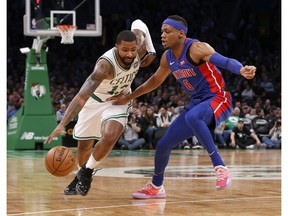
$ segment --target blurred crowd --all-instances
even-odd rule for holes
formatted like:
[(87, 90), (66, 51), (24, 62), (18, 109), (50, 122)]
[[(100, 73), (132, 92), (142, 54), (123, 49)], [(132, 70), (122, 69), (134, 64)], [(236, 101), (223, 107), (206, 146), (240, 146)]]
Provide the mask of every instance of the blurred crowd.
[[(49, 49), (47, 60), (49, 73), (51, 98), (55, 113), (61, 114), (61, 109), (68, 106), (70, 102), (92, 70), (98, 57), (114, 45), (117, 33), (124, 29), (130, 29), (131, 22), (137, 18), (141, 19), (148, 25), (157, 54), (156, 60), (149, 67), (140, 70), (133, 84), (132, 90), (149, 78), (155, 71), (159, 64), (160, 57), (163, 52), (160, 38), (161, 32), (161, 23), (168, 15), (177, 14), (186, 18), (189, 24), (188, 37), (196, 38), (212, 45), (216, 51), (224, 55), (238, 59), (243, 65), (250, 64), (257, 66), (257, 72), (254, 80), (246, 80), (241, 77), (222, 70), (224, 79), (226, 83), (226, 89), (232, 93), (234, 109), (239, 108), (239, 118), (243, 119), (244, 125), (252, 129), (259, 139), (264, 144), (263, 137), (273, 137), (268, 134), (281, 116), (281, 1), (261, 1), (260, 5), (257, 1), (239, 0), (232, 1), (222, 0), (186, 0), (178, 1), (177, 5), (171, 0), (165, 2), (148, 0), (144, 1), (137, 0), (133, 1), (124, 0), (120, 1), (112, 0), (108, 2), (101, 1), (101, 8), (100, 13), (103, 20), (103, 36), (96, 38), (74, 38), (74, 45), (61, 45), (59, 37), (48, 41), (46, 45)], [(131, 114), (131, 121), (142, 129), (137, 133), (139, 138), (144, 138), (146, 143), (139, 145), (139, 148), (154, 148), (165, 129), (182, 110), (189, 99), (171, 75), (158, 89), (138, 98), (134, 102)], [(26, 56), (20, 53), (19, 48), (32, 46), (33, 37), (23, 36), (22, 18), (25, 13), (25, 0), (7, 1), (7, 118), (11, 117), (24, 102), (25, 60)], [(265, 133), (258, 133), (251, 121), (259, 115), (259, 109), (263, 110), (263, 117), (268, 125)], [(225, 130), (229, 131), (229, 139), (221, 143), (215, 134), (215, 141), (220, 147), (235, 148), (231, 143), (231, 135), (233, 128), (226, 122), (220, 131)], [(190, 138), (178, 148), (187, 148), (201, 146), (194, 137)], [(273, 120), (266, 119), (273, 114)], [(124, 145), (120, 145), (121, 148), (129, 148)], [(259, 142), (255, 140), (257, 147)], [(235, 122), (234, 127), (238, 126)]]

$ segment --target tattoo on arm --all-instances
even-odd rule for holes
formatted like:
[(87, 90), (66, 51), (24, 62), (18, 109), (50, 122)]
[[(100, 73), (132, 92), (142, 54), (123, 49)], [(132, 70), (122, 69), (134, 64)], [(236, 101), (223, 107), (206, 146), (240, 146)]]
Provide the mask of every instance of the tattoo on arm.
[(97, 62), (93, 71), (84, 83), (78, 93), (73, 99), (69, 105), (61, 122), (62, 124), (66, 126), (81, 110), (89, 98), (101, 83), (104, 79), (110, 79), (112, 78), (114, 74), (114, 70), (111, 64), (107, 62), (107, 60), (102, 59)]

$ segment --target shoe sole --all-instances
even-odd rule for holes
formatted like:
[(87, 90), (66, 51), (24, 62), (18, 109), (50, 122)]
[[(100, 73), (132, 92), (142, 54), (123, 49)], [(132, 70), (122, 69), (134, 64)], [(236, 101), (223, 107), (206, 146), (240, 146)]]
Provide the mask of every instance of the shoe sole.
[(220, 187), (222, 186), (216, 186), (217, 191), (218, 190), (221, 190), (231, 187), (232, 183), (232, 179), (230, 178), (228, 178), (226, 184), (227, 185)]
[(77, 195), (78, 193), (76, 190), (76, 187), (75, 190), (75, 191), (66, 191), (68, 192), (64, 191), (65, 196), (66, 195)]
[(150, 195), (141, 194), (137, 193), (133, 193), (132, 196), (133, 199), (161, 199), (166, 198), (166, 194)]

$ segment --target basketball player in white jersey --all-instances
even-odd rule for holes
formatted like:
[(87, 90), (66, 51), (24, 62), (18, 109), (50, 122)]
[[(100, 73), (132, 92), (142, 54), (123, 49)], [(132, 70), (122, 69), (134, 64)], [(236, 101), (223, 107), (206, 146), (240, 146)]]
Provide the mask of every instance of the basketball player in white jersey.
[[(132, 31), (126, 30), (119, 33), (116, 39), (115, 47), (104, 53), (97, 61), (94, 70), (86, 80), (80, 90), (68, 106), (63, 118), (56, 128), (47, 138), (44, 143), (50, 143), (53, 138), (60, 134), (65, 134), (65, 127), (78, 113), (78, 120), (73, 132), (73, 137), (78, 140), (77, 157), (78, 166), (81, 167), (73, 181), (67, 187), (63, 193), (67, 195), (79, 194), (84, 196), (88, 193), (92, 181), (93, 171), (104, 158), (109, 155), (115, 144), (121, 135), (126, 125), (130, 105), (114, 105), (110, 102), (105, 101), (107, 98), (120, 93), (128, 94), (130, 91), (130, 87), (138, 71), (140, 66), (147, 66), (155, 59), (155, 50), (153, 46), (147, 26), (141, 20), (137, 20), (132, 23)], [(98, 140), (93, 150), (91, 155), (91, 150), (96, 140)], [(147, 48), (143, 52), (143, 47)], [(136, 26), (133, 26), (136, 22)]]

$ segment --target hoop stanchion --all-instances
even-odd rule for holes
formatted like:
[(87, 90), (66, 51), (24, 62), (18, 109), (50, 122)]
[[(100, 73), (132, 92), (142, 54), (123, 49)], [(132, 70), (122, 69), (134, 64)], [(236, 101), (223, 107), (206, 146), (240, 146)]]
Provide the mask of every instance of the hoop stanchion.
[(73, 44), (74, 42), (74, 34), (77, 28), (77, 26), (73, 25), (58, 25), (56, 26), (58, 31), (60, 32), (62, 40), (61, 38), (61, 44)]

